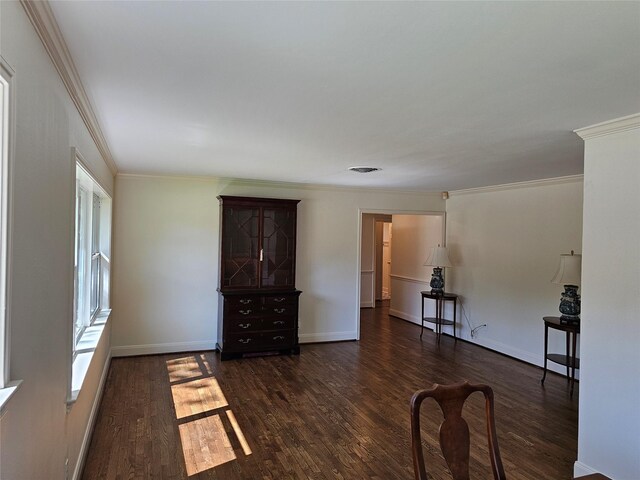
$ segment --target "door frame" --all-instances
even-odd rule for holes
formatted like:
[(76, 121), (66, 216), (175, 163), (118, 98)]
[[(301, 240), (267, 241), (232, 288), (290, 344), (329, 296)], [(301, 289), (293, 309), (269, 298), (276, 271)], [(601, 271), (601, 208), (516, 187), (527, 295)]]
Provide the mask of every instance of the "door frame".
[(426, 215), (442, 217), (442, 245), (446, 246), (446, 211), (420, 210), (377, 209), (362, 208), (358, 208), (357, 226), (357, 254), (356, 291), (356, 315), (357, 323), (356, 340), (360, 340), (361, 329), (360, 306), (361, 287), (362, 249), (362, 226), (364, 214), (395, 215), (411, 215), (422, 216)]

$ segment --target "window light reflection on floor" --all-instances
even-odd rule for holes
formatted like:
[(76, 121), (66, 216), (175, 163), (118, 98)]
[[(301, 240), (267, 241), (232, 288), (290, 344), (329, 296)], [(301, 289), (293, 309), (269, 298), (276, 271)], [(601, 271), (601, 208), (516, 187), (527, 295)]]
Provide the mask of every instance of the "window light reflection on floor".
[(210, 376), (209, 378), (197, 379), (171, 386), (173, 400), (176, 412), (176, 417), (179, 419), (221, 408), (227, 407), (228, 403), (216, 379)]
[(236, 457), (219, 415), (213, 415), (179, 425), (180, 436), (188, 477), (236, 459)]
[(191, 356), (173, 359), (167, 361), (166, 364), (169, 375), (169, 379), (171, 383), (192, 378), (199, 378), (205, 376), (211, 376), (213, 373), (209, 364), (203, 353), (196, 356)]
[[(234, 434), (245, 456), (251, 455), (252, 451), (228, 402), (204, 354), (200, 354), (170, 360), (166, 362), (170, 383), (186, 468), (188, 477), (237, 459), (236, 453), (242, 454), (235, 451), (229, 435)], [(225, 422), (232, 427), (226, 432)]]
[(245, 438), (243, 433), (238, 424), (234, 414), (232, 410), (227, 410), (227, 414), (230, 421), (233, 429), (241, 445), (244, 452), (247, 456), (253, 454)]

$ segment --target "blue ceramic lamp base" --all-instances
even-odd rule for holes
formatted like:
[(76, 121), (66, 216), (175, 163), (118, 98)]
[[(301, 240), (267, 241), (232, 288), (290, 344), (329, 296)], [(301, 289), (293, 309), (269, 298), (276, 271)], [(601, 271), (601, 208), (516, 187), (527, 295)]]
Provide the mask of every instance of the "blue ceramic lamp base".
[(577, 292), (579, 287), (575, 285), (564, 285), (565, 290), (562, 294), (559, 309), (560, 313), (562, 314), (560, 318), (563, 323), (572, 324), (576, 324), (580, 322), (580, 316), (579, 318), (581, 303), (580, 295)]
[(430, 283), (431, 289), (431, 294), (444, 294), (444, 280), (442, 274), (442, 267), (434, 267)]

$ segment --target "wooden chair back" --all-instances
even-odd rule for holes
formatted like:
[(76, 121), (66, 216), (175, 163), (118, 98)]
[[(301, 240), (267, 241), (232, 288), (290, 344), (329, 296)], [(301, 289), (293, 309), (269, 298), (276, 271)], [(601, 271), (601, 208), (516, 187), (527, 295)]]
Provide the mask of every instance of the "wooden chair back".
[(462, 417), (462, 409), (467, 398), (473, 393), (479, 391), (484, 394), (488, 444), (493, 475), (495, 480), (502, 480), (506, 479), (499, 451), (494, 419), (494, 405), (492, 389), (488, 385), (463, 383), (449, 385), (442, 385), (434, 384), (432, 388), (416, 392), (411, 399), (411, 424), (413, 461), (416, 480), (428, 480), (423, 454), (420, 429), (420, 407), (425, 398), (432, 398), (439, 404), (444, 416), (444, 420), (440, 426), (439, 433), (439, 443), (446, 462), (452, 474), (454, 480), (469, 480), (470, 437), (468, 425)]

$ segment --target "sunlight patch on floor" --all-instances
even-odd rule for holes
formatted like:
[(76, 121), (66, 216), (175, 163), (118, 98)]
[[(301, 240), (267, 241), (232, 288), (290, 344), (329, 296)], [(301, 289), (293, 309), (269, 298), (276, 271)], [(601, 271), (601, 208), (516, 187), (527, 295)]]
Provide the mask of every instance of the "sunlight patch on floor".
[(171, 390), (185, 463), (188, 477), (237, 459), (236, 453), (247, 456), (253, 453), (228, 402), (203, 353), (170, 360), (166, 363), (171, 385)]
[(183, 380), (201, 377), (204, 375), (210, 375), (213, 373), (203, 353), (201, 355), (184, 357), (170, 360), (166, 362), (169, 378), (171, 383)]
[(227, 415), (231, 423), (233, 429), (239, 441), (244, 452), (247, 456), (253, 454), (245, 438), (243, 433), (238, 424), (234, 414), (232, 410), (228, 410)]
[(228, 403), (216, 379), (212, 377), (209, 377), (171, 386), (172, 394), (176, 412), (176, 417), (179, 419), (221, 408), (228, 406)]
[(219, 415), (212, 415), (198, 420), (194, 420), (179, 426), (180, 434), (188, 477), (236, 459), (236, 456)]

